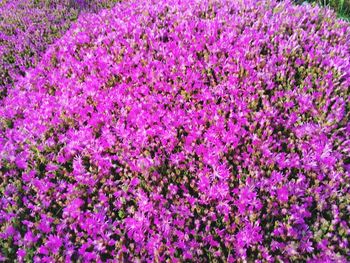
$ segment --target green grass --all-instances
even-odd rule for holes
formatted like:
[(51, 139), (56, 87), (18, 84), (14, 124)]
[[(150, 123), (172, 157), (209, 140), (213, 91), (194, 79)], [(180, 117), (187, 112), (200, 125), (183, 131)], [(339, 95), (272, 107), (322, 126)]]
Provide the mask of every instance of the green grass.
[(331, 8), (337, 12), (338, 16), (339, 17), (345, 20), (350, 21), (350, 0), (308, 0), (308, 2), (317, 3), (321, 5), (322, 6), (326, 6)]

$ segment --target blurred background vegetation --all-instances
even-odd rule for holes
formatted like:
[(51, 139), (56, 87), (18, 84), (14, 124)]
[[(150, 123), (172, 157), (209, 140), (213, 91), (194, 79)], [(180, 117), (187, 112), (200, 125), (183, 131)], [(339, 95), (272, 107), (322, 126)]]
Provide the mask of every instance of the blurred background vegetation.
[[(350, 0), (307, 0), (306, 2), (314, 3), (318, 4), (322, 6), (329, 7), (336, 11), (339, 17), (348, 21), (350, 21)], [(298, 0), (294, 2), (302, 3), (306, 1), (304, 0), (302, 1)]]

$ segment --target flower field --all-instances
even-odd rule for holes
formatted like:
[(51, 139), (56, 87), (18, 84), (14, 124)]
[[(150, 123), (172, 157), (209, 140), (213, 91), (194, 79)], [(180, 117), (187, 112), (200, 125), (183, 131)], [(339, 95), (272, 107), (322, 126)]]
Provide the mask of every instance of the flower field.
[(72, 22), (76, 20), (79, 14), (98, 10), (104, 7), (111, 7), (116, 0), (97, 0), (85, 2), (87, 0), (58, 0), (54, 1), (44, 0), (1, 0), (0, 5), (0, 99), (6, 96), (8, 90), (18, 78), (25, 75), (27, 69), (36, 65), (45, 51), (48, 45), (51, 44), (61, 36), (69, 27)]
[(29, 19), (51, 17), (44, 23), (20, 21), (4, 7), (22, 1), (7, 1), (0, 5), (0, 13), (15, 17), (0, 20), (1, 87), (0, 118), (0, 261), (9, 262), (350, 262), (350, 26), (328, 9), (306, 5), (297, 6), (288, 1), (262, 0), (235, 1), (231, 0), (174, 0), (105, 2), (89, 9), (87, 4), (62, 2), (60, 7), (44, 4), (39, 8), (33, 4), (41, 1), (23, 1)]

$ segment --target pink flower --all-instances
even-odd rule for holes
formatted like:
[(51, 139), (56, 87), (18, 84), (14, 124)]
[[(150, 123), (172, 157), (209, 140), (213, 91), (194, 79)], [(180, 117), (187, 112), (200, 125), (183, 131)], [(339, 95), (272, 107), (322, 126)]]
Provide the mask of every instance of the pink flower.
[(281, 188), (277, 190), (277, 197), (279, 201), (283, 202), (287, 202), (289, 197), (289, 195), (288, 188), (285, 186), (281, 187)]
[(23, 249), (19, 249), (17, 252), (17, 255), (22, 261), (23, 259), (26, 255), (26, 250)]
[(54, 235), (50, 235), (47, 240), (45, 245), (53, 254), (57, 254), (59, 251), (62, 245), (62, 241), (60, 237)]
[(80, 213), (80, 208), (84, 203), (83, 199), (77, 198), (73, 200), (62, 210), (64, 211), (64, 215), (73, 217), (74, 218), (78, 217)]

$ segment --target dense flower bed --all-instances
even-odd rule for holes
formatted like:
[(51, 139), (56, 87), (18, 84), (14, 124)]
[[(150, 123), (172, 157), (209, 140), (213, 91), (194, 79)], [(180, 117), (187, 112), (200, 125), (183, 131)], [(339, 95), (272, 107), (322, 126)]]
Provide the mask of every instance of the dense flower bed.
[(2, 0), (0, 3), (0, 99), (5, 96), (8, 88), (19, 78), (24, 75), (27, 69), (36, 65), (49, 44), (53, 43), (57, 39), (68, 29), (72, 21), (75, 21), (78, 15), (81, 11), (88, 12), (95, 11), (103, 7), (110, 7), (117, 0), (95, 0), (91, 1), (77, 0), (60, 0), (56, 1), (40, 0)]
[(164, 261), (175, 262), (189, 260), (196, 262), (217, 259), (229, 262), (251, 260), (267, 262), (282, 261), (350, 261), (349, 241), (350, 185), (349, 153), (350, 147), (349, 101), (350, 67), (349, 25), (335, 19), (335, 15), (326, 10), (271, 1), (157, 1), (127, 1), (110, 10), (84, 16), (54, 45), (50, 47), (37, 67), (29, 72), (7, 96), (0, 110), (1, 203), (0, 212), (2, 258), (23, 260), (33, 258), (35, 262), (90, 261)]

